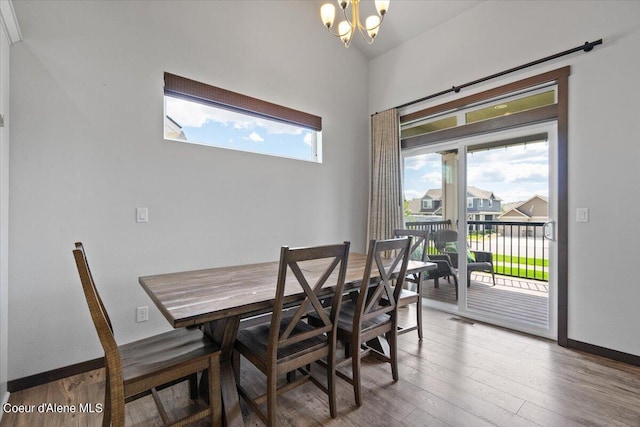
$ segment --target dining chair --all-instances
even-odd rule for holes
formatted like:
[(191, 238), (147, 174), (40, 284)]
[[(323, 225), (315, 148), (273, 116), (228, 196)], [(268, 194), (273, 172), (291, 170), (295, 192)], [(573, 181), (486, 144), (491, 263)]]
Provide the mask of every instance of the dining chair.
[[(355, 300), (346, 298), (339, 311), (337, 337), (345, 346), (345, 358), (336, 364), (336, 375), (349, 383), (353, 386), (356, 405), (362, 406), (361, 387), (361, 359), (371, 352), (385, 362), (390, 363), (393, 380), (398, 381), (397, 318), (397, 303), (406, 275), (410, 252), (410, 241), (407, 237), (398, 239), (378, 240), (370, 241), (363, 277)], [(383, 335), (386, 339), (389, 349), (389, 356), (366, 343)], [(351, 364), (352, 373), (351, 377), (337, 369)], [(313, 324), (317, 322), (316, 315), (311, 315), (308, 320)]]
[[(404, 286), (397, 301), (398, 307), (405, 307), (411, 304), (416, 304), (416, 323), (412, 326), (407, 326), (399, 325), (398, 335), (407, 333), (416, 330), (420, 341), (423, 339), (422, 318), (422, 284), (425, 273), (419, 272), (417, 273), (411, 273), (406, 276)], [(394, 229), (394, 237), (399, 238), (405, 237), (411, 239), (410, 254), (410, 259), (424, 262), (429, 260), (427, 253), (429, 237), (429, 230)], [(407, 289), (408, 284), (413, 284), (412, 289)]]
[[(266, 393), (253, 397), (238, 383), (238, 392), (264, 423), (271, 427), (276, 426), (276, 397), (310, 380), (328, 395), (331, 418), (337, 417), (335, 379), (336, 320), (341, 304), (350, 244), (346, 241), (343, 244), (291, 249), (285, 246), (281, 248), (280, 260), (275, 299), (270, 323), (241, 329), (237, 335), (234, 350), (258, 368), (266, 377)], [(311, 364), (326, 358), (327, 386), (311, 372)], [(286, 301), (291, 289), (304, 292), (304, 299), (289, 309)], [(300, 378), (288, 374), (286, 384), (278, 389), (277, 383), (280, 376), (297, 371), (303, 374)], [(311, 311), (320, 321), (312, 326), (303, 320)], [(240, 357), (234, 357), (234, 369), (239, 380)], [(319, 279), (312, 284), (308, 280), (311, 274)], [(330, 301), (328, 307), (323, 307), (321, 300)], [(266, 413), (260, 408), (266, 401)]]
[[(104, 351), (106, 375), (105, 382), (105, 401), (102, 426), (122, 427), (125, 423), (125, 404), (151, 394), (156, 405), (163, 425), (182, 426), (205, 418), (214, 426), (222, 426), (219, 356), (219, 348), (198, 329), (179, 329), (123, 345), (118, 346), (113, 333), (113, 326), (97, 289), (87, 261), (86, 254), (82, 243), (78, 242), (73, 253), (84, 293), (95, 328)], [(208, 393), (209, 405), (179, 420), (171, 420), (160, 399), (157, 390), (187, 379), (191, 382), (191, 397), (195, 400), (194, 391), (197, 395), (197, 386), (194, 388), (197, 372), (208, 372)]]

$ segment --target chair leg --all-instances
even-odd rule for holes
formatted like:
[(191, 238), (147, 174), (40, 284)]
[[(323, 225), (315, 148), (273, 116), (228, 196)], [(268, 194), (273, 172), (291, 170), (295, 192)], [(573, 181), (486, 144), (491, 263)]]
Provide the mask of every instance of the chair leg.
[(397, 328), (394, 327), (391, 331), (386, 334), (387, 340), (389, 345), (390, 353), (390, 361), (392, 373), (392, 377), (394, 381), (398, 381), (399, 377), (398, 363), (397, 352)]
[(361, 393), (361, 380), (360, 376), (361, 358), (361, 353), (360, 344), (359, 340), (351, 343), (352, 347), (353, 347), (352, 351), (356, 350), (354, 355), (353, 353), (351, 357), (352, 361), (352, 371), (353, 381), (354, 395), (356, 403), (358, 407), (362, 406)]
[(336, 370), (335, 366), (336, 364), (335, 347), (330, 353), (328, 358), (327, 371), (327, 376), (329, 400), (330, 414), (332, 418), (336, 418), (337, 416), (336, 387), (335, 389), (336, 377)]
[(267, 423), (268, 427), (276, 427), (277, 423), (276, 411), (277, 385), (277, 379), (275, 374), (269, 375), (268, 373), (267, 378)]
[(454, 276), (455, 293), (456, 295), (456, 302), (458, 299), (458, 281), (456, 276)]
[(416, 305), (417, 317), (417, 328), (419, 340), (422, 341), (423, 339), (422, 318), (422, 297), (420, 292), (419, 295), (420, 293), (419, 299)]

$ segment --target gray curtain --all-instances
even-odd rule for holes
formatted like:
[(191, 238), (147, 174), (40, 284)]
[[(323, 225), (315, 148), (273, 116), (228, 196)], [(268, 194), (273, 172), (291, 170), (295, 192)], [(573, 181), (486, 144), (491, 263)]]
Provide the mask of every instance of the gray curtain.
[(377, 114), (372, 117), (371, 182), (369, 217), (369, 239), (387, 239), (393, 237), (393, 229), (403, 227), (403, 199), (401, 189), (400, 154), (399, 119), (397, 109), (391, 109)]

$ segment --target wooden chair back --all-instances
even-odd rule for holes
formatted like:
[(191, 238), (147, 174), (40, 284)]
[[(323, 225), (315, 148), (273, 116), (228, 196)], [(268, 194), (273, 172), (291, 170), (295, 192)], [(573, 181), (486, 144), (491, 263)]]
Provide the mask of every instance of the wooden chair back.
[(103, 315), (113, 335), (113, 328), (112, 323), (102, 301), (98, 291), (93, 281), (93, 277), (88, 263), (85, 250), (83, 244), (80, 242), (76, 242), (75, 245), (76, 249), (82, 251), (82, 255), (84, 259), (84, 263), (86, 266), (88, 276), (91, 280), (91, 283), (98, 302), (100, 306)]
[(409, 257), (413, 260), (418, 260), (424, 262), (428, 260), (428, 244), (430, 235), (430, 231), (426, 230), (396, 229), (394, 231), (394, 238), (400, 238), (405, 237), (411, 239), (410, 253)]
[[(343, 244), (291, 249), (287, 247), (282, 247), (281, 252), (276, 294), (267, 351), (271, 362), (277, 360), (277, 349), (326, 334), (331, 342), (335, 342), (336, 326), (335, 321), (341, 302), (346, 273), (350, 242), (344, 242)], [(286, 288), (290, 286), (300, 286), (306, 295), (299, 306), (289, 311), (285, 316), (283, 310), (286, 297)], [(303, 332), (294, 333), (296, 326), (301, 319), (310, 313), (314, 313), (321, 321), (317, 325), (311, 326)], [(310, 268), (314, 270), (314, 277), (318, 271), (323, 271), (316, 283), (309, 283), (304, 271)], [(332, 301), (330, 313), (328, 315), (320, 299), (328, 299)]]
[[(77, 242), (73, 251), (74, 257), (81, 281), (82, 286), (92, 319), (105, 355), (105, 366), (107, 373), (107, 389), (111, 396), (113, 402), (124, 402), (124, 393), (122, 367), (122, 361), (118, 346), (113, 333), (112, 325), (103, 303), (95, 286), (94, 280), (90, 270), (82, 243)], [(115, 405), (112, 409), (114, 419), (120, 415), (114, 412), (121, 410), (124, 411), (124, 405)]]
[[(389, 324), (395, 319), (398, 299), (405, 280), (409, 258), (411, 243), (409, 238), (400, 238), (384, 240), (371, 240), (369, 246), (363, 277), (357, 301), (353, 325), (353, 336), (359, 336), (364, 322), (382, 315), (390, 314)], [(371, 277), (375, 267), (378, 271), (380, 278), (373, 286), (371, 283)], [(390, 258), (384, 255), (392, 254)], [(377, 329), (381, 326), (378, 322)]]
[[(394, 237), (399, 238), (405, 237), (411, 240), (410, 252), (409, 257), (410, 259), (424, 262), (429, 260), (428, 253), (430, 231), (425, 230), (394, 229)], [(415, 273), (406, 278), (406, 280), (414, 283), (417, 291), (419, 291), (422, 276), (422, 272), (418, 273)]]

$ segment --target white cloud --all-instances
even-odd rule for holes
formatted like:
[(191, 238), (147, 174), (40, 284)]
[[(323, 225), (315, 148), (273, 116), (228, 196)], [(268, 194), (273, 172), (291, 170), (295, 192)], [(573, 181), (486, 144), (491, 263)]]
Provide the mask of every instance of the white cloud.
[(469, 183), (497, 182), (504, 183), (537, 182), (548, 180), (548, 146), (544, 143), (537, 143), (527, 145), (513, 146), (503, 149), (494, 149), (487, 151), (471, 153), (468, 157), (468, 164), (467, 174)]
[(166, 114), (183, 127), (193, 127), (198, 128), (203, 126), (210, 121), (220, 123), (226, 126), (230, 125), (239, 130), (252, 130), (256, 128), (261, 128), (265, 130), (267, 134), (282, 134), (299, 135), (304, 131), (299, 127), (284, 123), (248, 116), (228, 110), (217, 108), (202, 104), (171, 97), (165, 97), (166, 101)]
[(247, 139), (248, 139), (254, 142), (263, 142), (264, 140), (258, 133), (254, 132), (252, 132)]
[(426, 166), (429, 162), (429, 154), (421, 154), (421, 155), (409, 157), (405, 160), (404, 165), (405, 169), (419, 170)]
[(436, 172), (432, 172), (422, 175), (420, 178), (421, 181), (427, 183), (428, 188), (440, 188), (441, 186), (442, 179), (442, 175), (439, 170)]
[(313, 143), (313, 133), (311, 132), (307, 132), (304, 137), (303, 142), (306, 144), (311, 146)]
[(424, 195), (424, 191), (420, 191), (411, 189), (405, 189), (404, 194), (405, 199), (407, 200), (411, 200), (415, 198), (420, 198)]

